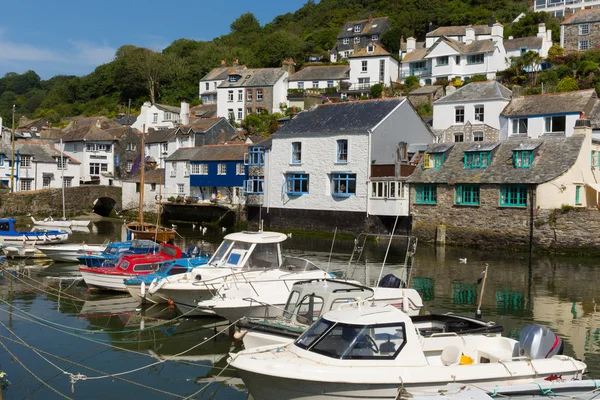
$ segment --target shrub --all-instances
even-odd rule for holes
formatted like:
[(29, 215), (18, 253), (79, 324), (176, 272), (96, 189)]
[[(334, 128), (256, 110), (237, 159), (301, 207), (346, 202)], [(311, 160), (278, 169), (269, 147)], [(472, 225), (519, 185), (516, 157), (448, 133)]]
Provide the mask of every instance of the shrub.
[(559, 65), (555, 70), (559, 80), (564, 78), (567, 77), (573, 77), (573, 72), (571, 68), (569, 66), (565, 65)]
[(546, 84), (550, 84), (555, 85), (558, 83), (559, 79), (558, 75), (555, 70), (547, 70), (541, 72), (538, 79), (538, 82)]
[(533, 87), (529, 88), (525, 88), (523, 91), (523, 95), (534, 95), (541, 94), (541, 88), (537, 87)]
[(558, 45), (554, 45), (549, 49), (548, 54), (548, 56), (553, 63), (555, 59), (563, 56), (564, 54), (564, 49)]
[(432, 116), (433, 112), (431, 105), (428, 103), (424, 103), (422, 104), (421, 104), (417, 107), (417, 111), (420, 116)]
[(371, 97), (374, 98), (380, 98), (383, 92), (384, 88), (382, 84), (376, 84), (372, 86), (371, 85), (370, 91)]
[(176, 198), (174, 196), (170, 196), (167, 200), (167, 201), (172, 203), (176, 201)]
[(586, 61), (581, 62), (578, 68), (577, 69), (577, 75), (581, 77), (585, 77), (594, 72), (598, 70), (598, 64), (595, 62), (590, 60), (586, 60)]
[(447, 85), (448, 87), (449, 81), (446, 79), (437, 79), (434, 83), (434, 85), (438, 85), (446, 87)]
[(565, 77), (558, 82), (557, 89), (558, 92), (566, 92), (579, 90), (579, 87), (576, 80), (572, 78), (568, 77)]
[(405, 80), (405, 85), (409, 87), (415, 86), (419, 85), (419, 79), (415, 76), (408, 76)]
[(476, 82), (484, 82), (488, 80), (486, 75), (482, 74), (476, 74), (465, 80), (465, 83)]
[(176, 200), (175, 198), (175, 203), (183, 203), (184, 201), (184, 197), (180, 196), (177, 196)]

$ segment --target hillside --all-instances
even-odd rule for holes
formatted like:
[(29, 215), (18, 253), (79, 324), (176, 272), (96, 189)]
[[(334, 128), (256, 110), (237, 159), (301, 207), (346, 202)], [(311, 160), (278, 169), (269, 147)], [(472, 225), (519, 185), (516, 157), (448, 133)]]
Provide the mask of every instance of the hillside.
[(104, 115), (111, 116), (124, 111), (128, 98), (136, 108), (153, 97), (158, 103), (179, 104), (181, 99), (197, 100), (198, 80), (223, 60), (231, 60), (235, 57), (250, 67), (277, 67), (284, 57), (294, 57), (299, 67), (310, 56), (327, 56), (343, 23), (350, 20), (389, 15), (393, 28), (380, 40), (393, 51), (397, 50), (401, 36), (423, 38), (430, 22), (433, 26), (487, 24), (493, 16), (505, 24), (527, 9), (527, 2), (514, 0), (431, 0), (322, 0), (318, 3), (310, 0), (296, 12), (278, 16), (271, 22), (262, 27), (252, 13), (244, 14), (231, 24), (231, 32), (207, 42), (179, 39), (159, 53), (129, 45), (122, 46), (117, 52), (113, 61), (98, 67), (85, 77), (57, 76), (43, 82), (33, 70), (23, 74), (9, 73), (0, 79), (0, 115), (5, 119), (4, 126), (10, 125), (11, 107), (16, 103), (16, 116), (42, 117), (56, 123), (65, 117), (80, 115)]

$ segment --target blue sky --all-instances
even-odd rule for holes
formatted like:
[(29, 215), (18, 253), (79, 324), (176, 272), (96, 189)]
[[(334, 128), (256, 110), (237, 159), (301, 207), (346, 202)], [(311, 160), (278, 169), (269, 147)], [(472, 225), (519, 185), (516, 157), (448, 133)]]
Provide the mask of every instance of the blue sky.
[(221, 1), (201, 0), (197, 1), (117, 0), (92, 1), (88, 0), (21, 0), (17, 1), (3, 1), (0, 22), (0, 76), (12, 71), (21, 73), (31, 69), (35, 71), (44, 79), (60, 74), (84, 75), (92, 71), (96, 66), (110, 61), (121, 44), (131, 44), (161, 50), (175, 40), (181, 38), (208, 40), (229, 32), (230, 23), (245, 12), (252, 12), (264, 24), (271, 21), (275, 16), (298, 10), (307, 0), (263, 0), (252, 2), (237, 0)]

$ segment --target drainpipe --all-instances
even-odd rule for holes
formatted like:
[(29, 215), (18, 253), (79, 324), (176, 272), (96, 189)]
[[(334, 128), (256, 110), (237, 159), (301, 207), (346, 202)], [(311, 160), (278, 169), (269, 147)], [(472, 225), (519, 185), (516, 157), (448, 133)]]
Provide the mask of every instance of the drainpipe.
[(371, 176), (372, 156), (371, 141), (372, 133), (373, 133), (371, 129), (368, 129), (367, 132), (368, 145), (367, 168), (367, 183), (366, 181), (367, 186), (366, 191), (367, 194), (366, 199), (367, 197), (366, 204), (366, 216), (369, 217), (369, 212), (370, 200), (368, 183), (369, 183)]
[(35, 170), (34, 179), (35, 177), (34, 184), (34, 190), (37, 190), (38, 176), (37, 174), (38, 170), (38, 166), (36, 161), (35, 166)]

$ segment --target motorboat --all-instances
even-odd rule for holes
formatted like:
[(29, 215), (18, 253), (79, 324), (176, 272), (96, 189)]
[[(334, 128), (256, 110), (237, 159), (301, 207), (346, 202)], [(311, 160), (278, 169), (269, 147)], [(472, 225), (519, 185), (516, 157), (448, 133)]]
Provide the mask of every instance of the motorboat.
[(558, 377), (566, 381), (581, 379), (587, 367), (585, 363), (562, 354), (563, 341), (547, 328), (539, 326), (526, 326), (521, 332), (519, 341), (501, 336), (483, 334), (461, 335), (450, 333), (422, 336), (409, 316), (391, 305), (379, 306), (367, 301), (342, 304), (338, 309), (325, 314), (292, 344), (259, 347), (232, 354), (230, 362), (237, 370), (253, 398), (257, 400), (278, 399), (329, 399), (334, 398), (375, 399), (396, 399), (400, 388), (409, 391), (431, 391), (453, 382), (459, 382), (493, 391), (495, 386), (521, 385), (531, 383), (545, 383)]
[(168, 303), (168, 298), (159, 293), (150, 294), (148, 289), (154, 280), (164, 279), (168, 280), (170, 276), (186, 273), (197, 267), (206, 265), (210, 259), (210, 255), (201, 252), (197, 254), (193, 254), (193, 252), (188, 252), (192, 257), (170, 260), (163, 262), (159, 268), (155, 273), (151, 274), (137, 276), (125, 281), (125, 286), (132, 297), (137, 300), (139, 304), (161, 304)]
[(64, 218), (60, 219), (55, 219), (51, 216), (47, 217), (42, 220), (37, 220), (32, 216), (30, 216), (34, 226), (41, 227), (65, 228), (82, 227), (88, 227), (91, 221), (89, 220), (68, 220)]
[(47, 256), (32, 245), (23, 245), (11, 244), (9, 245), (2, 245), (2, 251), (7, 258), (14, 259), (26, 259), (37, 258), (35, 259), (43, 258), (47, 258)]
[[(330, 277), (326, 272), (308, 262), (284, 263), (280, 244), (288, 238), (285, 234), (276, 232), (259, 231), (257, 232), (238, 232), (227, 235), (207, 264), (184, 274), (170, 276), (152, 284), (148, 289), (150, 294), (158, 293), (174, 302), (181, 312), (187, 315), (215, 315), (209, 308), (200, 309), (197, 304), (206, 300), (211, 300), (223, 286), (234, 287), (239, 284), (251, 282), (255, 283), (254, 278), (265, 277), (263, 273), (269, 270), (277, 270), (280, 277), (286, 280), (290, 289), (294, 279), (299, 280)], [(298, 269), (293, 266), (305, 265), (303, 270)], [(274, 276), (268, 276), (269, 281), (273, 281)]]
[(16, 218), (2, 218), (0, 221), (0, 244), (30, 246), (44, 244), (57, 244), (66, 242), (68, 239), (68, 233), (63, 231), (57, 230), (28, 231), (22, 232), (15, 230)]
[(162, 242), (157, 253), (145, 254), (134, 254), (122, 256), (114, 267), (98, 267), (92, 268), (81, 266), (79, 270), (85, 282), (89, 288), (94, 289), (121, 291), (127, 291), (124, 281), (140, 275), (150, 274), (155, 272), (164, 261), (176, 258), (182, 258), (184, 255), (178, 247)]
[(468, 334), (478, 333), (495, 334), (502, 334), (503, 327), (492, 322), (452, 314), (440, 315), (435, 314), (417, 315), (422, 306), (421, 297), (412, 289), (398, 289), (391, 291), (387, 288), (372, 288), (349, 282), (326, 279), (305, 281), (294, 284), (285, 305), (282, 309), (283, 313), (279, 316), (247, 317), (241, 319), (237, 324), (238, 331), (236, 338), (243, 338), (244, 348), (249, 349), (274, 344), (287, 344), (292, 342), (308, 329), (310, 325), (328, 311), (337, 309), (340, 305), (368, 299), (375, 304), (380, 305), (390, 304), (406, 312), (422, 336), (451, 333)]
[(78, 257), (86, 255), (97, 255), (102, 253), (107, 247), (108, 243), (97, 245), (92, 245), (84, 243), (78, 244), (63, 244), (47, 246), (37, 246), (37, 249), (43, 253), (46, 256), (56, 262), (78, 262)]
[(128, 254), (147, 254), (156, 251), (159, 246), (156, 242), (145, 240), (131, 240), (133, 241), (117, 242), (108, 244), (105, 249), (99, 254), (87, 254), (77, 257), (77, 261), (87, 267), (91, 268), (105, 266), (114, 266), (115, 262), (122, 256)]

